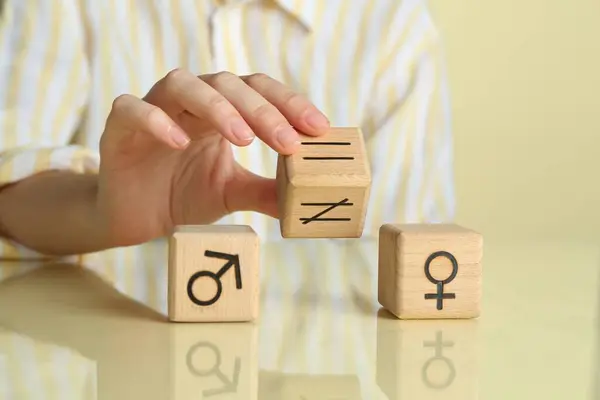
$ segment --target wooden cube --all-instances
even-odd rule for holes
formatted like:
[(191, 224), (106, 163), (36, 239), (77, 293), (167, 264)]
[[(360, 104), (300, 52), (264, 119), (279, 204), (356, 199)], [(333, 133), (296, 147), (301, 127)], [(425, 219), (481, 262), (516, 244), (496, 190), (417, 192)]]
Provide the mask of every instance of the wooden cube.
[(478, 320), (440, 320), (398, 321), (393, 317), (380, 316), (377, 321), (376, 383), (389, 399), (404, 399), (437, 400), (455, 399), (472, 400), (479, 399), (480, 380), (479, 375)]
[(249, 321), (257, 318), (259, 302), (259, 237), (249, 226), (213, 225), (205, 226), (179, 226), (170, 239), (169, 254), (168, 314), (171, 321), (203, 322), (220, 321)]
[(360, 129), (348, 128), (332, 128), (325, 136), (317, 137), (302, 136), (300, 149), (293, 155), (279, 156), (277, 166), (278, 196), (281, 233), (283, 237), (310, 238), (356, 238), (362, 235), (368, 202), (371, 182), (371, 174), (362, 133)]
[(385, 224), (379, 230), (379, 252), (378, 299), (380, 304), (400, 319), (472, 318), (478, 317), (480, 313), (481, 283), (482, 235), (469, 229), (452, 224)]

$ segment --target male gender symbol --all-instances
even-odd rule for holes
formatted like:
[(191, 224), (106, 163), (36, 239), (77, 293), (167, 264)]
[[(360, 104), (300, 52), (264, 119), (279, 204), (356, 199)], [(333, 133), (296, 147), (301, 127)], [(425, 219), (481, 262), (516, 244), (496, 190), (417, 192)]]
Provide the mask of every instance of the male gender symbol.
[[(204, 255), (207, 257), (227, 260), (227, 263), (216, 273), (205, 270), (199, 271), (192, 275), (188, 281), (187, 288), (187, 292), (188, 296), (193, 303), (199, 306), (208, 306), (214, 304), (220, 297), (222, 293), (222, 285), (221, 278), (233, 265), (235, 272), (236, 287), (238, 290), (242, 289), (241, 267), (238, 255), (229, 254), (206, 250)], [(200, 277), (207, 277), (215, 281), (217, 288), (216, 294), (210, 300), (201, 300), (193, 293), (193, 285)]]
[[(229, 392), (234, 393), (237, 391), (241, 365), (241, 361), (239, 357), (236, 356), (233, 375), (231, 380), (224, 375), (220, 368), (221, 364), (221, 354), (218, 348), (213, 344), (209, 342), (200, 342), (197, 343), (189, 349), (186, 355), (186, 363), (189, 371), (194, 375), (201, 377), (211, 376), (214, 375), (222, 382), (223, 386), (218, 389), (208, 389), (203, 391), (203, 395), (206, 397)], [(201, 370), (194, 365), (193, 360), (196, 352), (204, 348), (210, 350), (215, 356), (215, 362), (211, 369)]]

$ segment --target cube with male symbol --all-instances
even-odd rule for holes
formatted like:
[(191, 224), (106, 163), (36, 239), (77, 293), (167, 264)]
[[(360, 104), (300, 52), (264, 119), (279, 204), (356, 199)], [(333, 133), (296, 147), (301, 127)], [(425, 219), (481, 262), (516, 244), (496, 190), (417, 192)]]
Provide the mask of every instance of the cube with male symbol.
[(222, 225), (189, 225), (177, 227), (170, 239), (169, 252), (168, 314), (171, 321), (192, 322), (249, 321), (258, 318), (259, 290), (259, 237), (250, 226)]

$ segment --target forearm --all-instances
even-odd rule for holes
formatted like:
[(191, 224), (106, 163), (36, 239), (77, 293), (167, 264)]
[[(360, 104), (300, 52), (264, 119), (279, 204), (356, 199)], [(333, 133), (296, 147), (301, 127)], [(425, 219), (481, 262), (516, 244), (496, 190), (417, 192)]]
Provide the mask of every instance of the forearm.
[(97, 182), (97, 175), (83, 175), (65, 171), (49, 171), (30, 177), (0, 190), (0, 234), (40, 253), (57, 256), (88, 253), (102, 250), (112, 247), (103, 222), (96, 206)]

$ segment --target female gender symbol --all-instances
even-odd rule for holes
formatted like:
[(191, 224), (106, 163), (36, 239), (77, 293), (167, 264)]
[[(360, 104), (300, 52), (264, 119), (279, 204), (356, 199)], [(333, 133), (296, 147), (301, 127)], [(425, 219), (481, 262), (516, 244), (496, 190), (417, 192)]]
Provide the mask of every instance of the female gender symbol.
[[(437, 299), (437, 310), (443, 310), (443, 299), (455, 299), (456, 297), (455, 293), (444, 293), (444, 285), (450, 283), (455, 279), (458, 271), (458, 263), (455, 257), (451, 253), (444, 251), (438, 251), (429, 256), (425, 263), (424, 269), (427, 279), (437, 286), (437, 293), (429, 293), (424, 295), (425, 299)], [(436, 279), (431, 275), (430, 268), (431, 262), (438, 257), (444, 257), (449, 259), (452, 264), (452, 272), (447, 278), (441, 281)]]

